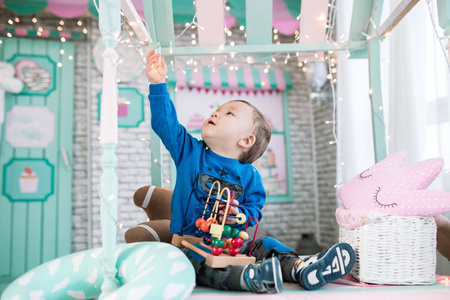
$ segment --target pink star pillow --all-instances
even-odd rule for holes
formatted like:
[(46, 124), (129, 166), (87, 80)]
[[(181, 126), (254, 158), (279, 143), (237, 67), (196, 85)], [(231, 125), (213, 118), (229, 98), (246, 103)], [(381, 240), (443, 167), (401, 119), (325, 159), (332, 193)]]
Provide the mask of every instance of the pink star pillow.
[(337, 196), (343, 203), (347, 210), (356, 209), (361, 209), (385, 213), (392, 215), (409, 216), (433, 216), (450, 210), (450, 193), (442, 191), (432, 190), (425, 190), (442, 170), (444, 163), (443, 159), (439, 158), (430, 159), (416, 163), (406, 167), (403, 166), (407, 156), (407, 152), (398, 152), (384, 159), (358, 175), (347, 183), (337, 191)]

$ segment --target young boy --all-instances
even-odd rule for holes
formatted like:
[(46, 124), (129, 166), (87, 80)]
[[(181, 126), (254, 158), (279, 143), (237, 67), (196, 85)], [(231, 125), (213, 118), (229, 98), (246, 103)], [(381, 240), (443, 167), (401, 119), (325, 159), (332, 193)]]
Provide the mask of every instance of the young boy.
[[(167, 68), (164, 59), (153, 51), (147, 56), (146, 74), (150, 82), (150, 100), (152, 128), (159, 136), (174, 160), (177, 170), (177, 178), (174, 191), (147, 185), (135, 192), (134, 203), (145, 210), (150, 220), (126, 231), (125, 238), (128, 243), (142, 241), (157, 241), (170, 242), (173, 234), (198, 235), (195, 221), (202, 216), (204, 204), (213, 182), (219, 181), (222, 188), (227, 187), (235, 193), (233, 203), (240, 206), (231, 206), (227, 221), (233, 228), (244, 229), (245, 224), (237, 224), (235, 216), (242, 212), (248, 219), (253, 216), (259, 221), (262, 216), (261, 210), (265, 202), (266, 194), (259, 174), (251, 164), (263, 154), (270, 142), (271, 130), (262, 113), (254, 106), (244, 100), (233, 100), (222, 105), (205, 121), (201, 129), (202, 141), (194, 139), (178, 121), (174, 106), (169, 96), (165, 82)], [(217, 289), (230, 290), (246, 290), (258, 293), (271, 292), (280, 292), (282, 288), (282, 280), (299, 283), (307, 289), (316, 289), (349, 273), (354, 264), (354, 253), (349, 244), (338, 244), (323, 252), (304, 260), (300, 259), (296, 252), (272, 238), (262, 238), (255, 241), (252, 255), (258, 260), (255, 264), (244, 266), (231, 266), (221, 269), (214, 269), (206, 266), (202, 257), (187, 249), (183, 250), (194, 265), (198, 282)], [(248, 239), (240, 249), (240, 253), (248, 254), (252, 243)], [(252, 218), (249, 225), (252, 226), (256, 223)]]

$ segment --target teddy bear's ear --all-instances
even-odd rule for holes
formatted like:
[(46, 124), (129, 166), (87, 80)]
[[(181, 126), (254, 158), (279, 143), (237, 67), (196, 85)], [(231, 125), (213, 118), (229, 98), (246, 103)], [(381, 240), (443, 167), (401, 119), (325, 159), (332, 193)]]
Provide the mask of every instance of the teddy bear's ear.
[(402, 169), (402, 173), (408, 178), (409, 185), (409, 189), (419, 189), (417, 190), (425, 189), (429, 186), (441, 171), (444, 165), (444, 160), (441, 158), (433, 158), (410, 165)]
[(386, 169), (399, 168), (403, 167), (404, 164), (407, 157), (407, 152), (403, 151), (401, 151), (393, 154), (377, 163), (368, 170), (372, 170), (370, 171), (381, 169)]

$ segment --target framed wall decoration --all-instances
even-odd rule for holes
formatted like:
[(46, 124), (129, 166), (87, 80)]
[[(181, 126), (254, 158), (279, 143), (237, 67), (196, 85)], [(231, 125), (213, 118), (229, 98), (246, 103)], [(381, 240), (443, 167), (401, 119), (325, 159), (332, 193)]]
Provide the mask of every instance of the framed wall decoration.
[(6, 126), (5, 131), (6, 133), (5, 140), (9, 142), (12, 147), (37, 148), (47, 148), (48, 144), (54, 141), (55, 137), (55, 115), (46, 107), (22, 106), (15, 106), (6, 114)]
[(34, 55), (16, 54), (6, 62), (13, 64), (14, 66), (16, 75), (24, 84), (23, 88), (20, 94), (27, 95), (35, 95), (48, 96), (51, 92), (55, 90), (55, 84), (56, 64), (49, 56), (43, 55)]
[[(144, 96), (135, 88), (127, 88), (119, 87), (118, 119), (118, 127), (138, 127), (141, 122), (144, 121)], [(100, 121), (101, 111), (101, 98), (102, 94), (101, 91), (98, 95), (98, 121)]]
[(10, 201), (46, 201), (49, 196), (53, 194), (54, 166), (49, 163), (47, 159), (22, 159), (14, 158), (4, 165), (3, 190), (3, 195), (7, 197)]

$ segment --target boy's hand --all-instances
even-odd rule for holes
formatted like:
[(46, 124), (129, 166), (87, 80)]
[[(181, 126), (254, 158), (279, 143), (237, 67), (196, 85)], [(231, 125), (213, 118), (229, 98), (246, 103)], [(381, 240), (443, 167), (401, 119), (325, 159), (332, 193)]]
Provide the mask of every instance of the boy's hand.
[[(228, 216), (232, 215), (236, 216), (239, 212), (239, 210), (237, 206), (231, 205), (231, 203), (230, 202), (229, 211), (227, 215), (226, 223), (224, 224), (233, 225), (231, 224), (236, 224), (236, 218), (229, 218)], [(226, 205), (220, 205), (219, 207), (219, 211), (221, 214), (225, 214), (225, 211)], [(233, 200), (232, 204), (239, 205), (239, 203), (237, 200)], [(219, 222), (222, 223), (223, 219), (223, 215), (219, 217)]]
[[(145, 71), (146, 75), (152, 85), (153, 84), (165, 83), (167, 72), (168, 71), (164, 58), (159, 54), (155, 54), (155, 50), (152, 50), (148, 55), (147, 57)], [(161, 58), (160, 60), (159, 62), (159, 58)]]

